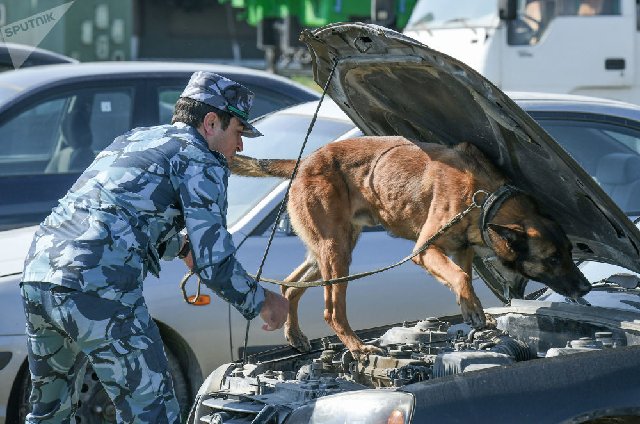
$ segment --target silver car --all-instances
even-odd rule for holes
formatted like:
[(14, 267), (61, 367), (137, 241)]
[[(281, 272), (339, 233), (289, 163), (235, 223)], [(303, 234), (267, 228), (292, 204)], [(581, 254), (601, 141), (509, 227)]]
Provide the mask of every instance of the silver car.
[[(149, 278), (145, 283), (145, 296), (154, 319), (158, 322), (168, 353), (177, 393), (184, 407), (188, 407), (204, 377), (219, 365), (240, 358), (244, 340), (245, 320), (218, 297), (211, 296), (211, 306), (187, 306), (177, 285), (187, 271), (181, 261), (164, 262), (160, 279)], [(640, 160), (640, 108), (606, 100), (542, 94), (513, 93), (512, 97), (578, 159), (592, 176), (598, 178), (598, 158), (621, 153)], [(420, 268), (411, 263), (351, 284), (348, 297), (349, 316), (354, 328), (365, 328), (432, 315), (452, 315), (460, 312), (451, 293)], [(28, 381), (23, 312), (18, 288), (23, 260), (35, 229), (30, 227), (0, 233), (0, 371), (0, 421), (17, 422), (18, 413), (23, 417), (27, 403)], [(229, 183), (229, 225), (238, 248), (238, 257), (250, 272), (258, 269), (287, 182), (276, 179), (254, 179), (232, 176)], [(255, 124), (266, 136), (245, 142), (245, 154), (256, 157), (296, 158), (317, 104), (312, 102), (268, 115)], [(374, 227), (363, 233), (354, 254), (351, 272), (366, 271), (389, 264), (407, 255), (413, 247), (413, 242), (389, 236), (381, 227)], [(303, 259), (304, 251), (301, 242), (292, 232), (285, 216), (278, 224), (276, 235), (264, 268), (263, 277), (283, 278)], [(310, 138), (305, 155), (333, 139), (358, 135), (361, 131), (329, 100), (325, 100)], [(322, 318), (323, 304), (322, 289), (307, 290), (300, 304), (301, 327), (311, 339), (329, 334), (330, 330)], [(89, 373), (86, 379), (87, 388), (81, 413), (92, 419), (114, 420), (113, 412), (104, 393)], [(249, 336), (248, 354), (286, 343), (281, 333), (267, 333), (252, 324)], [(485, 307), (497, 306), (503, 303), (492, 295), (493, 290), (477, 280), (474, 285)], [(639, 204), (620, 204), (631, 214), (638, 214)], [(188, 294), (194, 295), (196, 280), (187, 284)], [(615, 200), (623, 191), (606, 187)], [(530, 284), (528, 291), (533, 291), (540, 286)], [(606, 270), (593, 275), (599, 280)], [(497, 290), (504, 302), (505, 294)], [(581, 148), (580, 141), (589, 142)]]
[[(164, 263), (160, 280), (149, 278), (145, 283), (145, 295), (152, 314), (158, 323), (165, 341), (178, 396), (186, 409), (204, 377), (219, 364), (238, 358), (243, 347), (245, 323), (242, 317), (215, 296), (211, 296), (212, 305), (196, 307), (187, 305), (182, 298), (177, 284), (187, 271), (180, 261)], [(512, 93), (512, 97), (573, 155), (591, 175), (600, 180), (608, 168), (603, 165), (598, 172), (598, 158), (620, 153), (637, 158), (640, 147), (640, 113), (637, 107), (610, 101), (566, 96)], [(354, 328), (364, 328), (412, 319), (428, 314), (437, 316), (458, 313), (458, 307), (449, 291), (420, 268), (410, 263), (383, 274), (379, 274), (351, 284), (348, 297), (349, 317)], [(3, 413), (13, 422), (24, 415), (28, 385), (23, 313), (17, 286), (25, 254), (35, 228), (30, 227), (0, 233), (0, 308), (3, 318), (0, 323), (0, 423)], [(228, 222), (238, 248), (238, 257), (249, 271), (257, 271), (287, 183), (277, 179), (255, 179), (232, 176), (230, 180)], [(255, 124), (266, 135), (260, 139), (246, 141), (244, 154), (260, 158), (293, 158), (297, 156), (316, 106), (315, 101), (268, 115)], [(380, 227), (373, 227), (363, 233), (354, 254), (351, 272), (368, 271), (394, 262), (410, 253), (414, 243), (390, 236)], [(277, 233), (266, 262), (263, 276), (282, 279), (303, 260), (304, 250), (300, 241), (292, 232), (285, 216), (277, 225)], [(340, 109), (329, 100), (325, 100), (307, 146), (305, 155), (335, 138), (359, 135), (359, 131)], [(323, 302), (321, 289), (308, 290), (301, 302), (301, 327), (310, 338), (326, 335), (331, 331), (322, 318)], [(92, 419), (113, 419), (113, 410), (100, 387), (89, 375), (81, 413)], [(253, 324), (249, 336), (249, 353), (286, 343), (281, 333), (266, 333)], [(620, 189), (630, 184), (617, 184), (609, 189), (606, 176), (602, 185), (622, 207), (630, 212), (639, 211), (640, 196), (632, 196)], [(496, 306), (502, 303), (491, 294), (496, 291), (504, 302), (508, 296), (501, 290), (476, 282), (475, 287), (485, 307)], [(195, 280), (187, 285), (189, 294), (195, 294)]]
[[(461, 315), (436, 318), (436, 308), (425, 307), (408, 322), (389, 321), (371, 329), (390, 310), (401, 310), (406, 316), (411, 313), (402, 300), (417, 298), (413, 287), (394, 300), (393, 281), (386, 281), (387, 302), (368, 311), (377, 315), (358, 336), (381, 349), (357, 361), (334, 335), (311, 341), (311, 352), (300, 353), (287, 346), (249, 356), (248, 361), (225, 364), (211, 373), (199, 391), (189, 422), (226, 423), (437, 423), (580, 423), (639, 422), (640, 406), (640, 232), (627, 215), (638, 215), (640, 108), (616, 102), (567, 96), (514, 94), (510, 98), (465, 64), (384, 27), (356, 23), (330, 25), (301, 36), (311, 51), (315, 80), (322, 86), (329, 77), (328, 93), (367, 135), (403, 135), (415, 143), (436, 142), (449, 146), (468, 141), (484, 152), (512, 183), (536, 198), (540, 209), (560, 222), (572, 243), (572, 254), (594, 289), (579, 300), (567, 299), (546, 289), (529, 293), (531, 281), (510, 271), (488, 251), (479, 251), (473, 266), (483, 281), (473, 280), (476, 288), (485, 283), (506, 305), (484, 309), (489, 316), (486, 328), (475, 329), (462, 321)], [(348, 304), (375, 303), (374, 296), (350, 298)], [(393, 252), (384, 242), (376, 247), (393, 260)], [(353, 282), (351, 294), (371, 287)], [(451, 294), (437, 299), (446, 304)]]
[(256, 94), (250, 118), (258, 117), (273, 111), (319, 98), (318, 94), (305, 86), (279, 76), (252, 69), (214, 64), (179, 62), (94, 62), (41, 66), (0, 73), (0, 200), (0, 230), (16, 228), (41, 222), (96, 155), (116, 137), (132, 128), (170, 123), (174, 104), (194, 71), (216, 72), (246, 86)]

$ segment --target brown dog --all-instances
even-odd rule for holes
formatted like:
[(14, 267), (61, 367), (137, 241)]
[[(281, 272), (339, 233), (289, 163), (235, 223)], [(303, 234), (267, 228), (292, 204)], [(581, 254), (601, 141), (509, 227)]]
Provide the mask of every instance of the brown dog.
[[(308, 281), (348, 276), (352, 252), (363, 226), (381, 224), (394, 235), (416, 241), (417, 249), (445, 224), (469, 205), (475, 192), (480, 189), (493, 193), (508, 182), (475, 146), (465, 143), (452, 148), (434, 144), (426, 144), (420, 147), (401, 137), (364, 137), (327, 144), (301, 162), (298, 174), (292, 184), (288, 204), (288, 209), (293, 227), (308, 249), (306, 260), (285, 281)], [(484, 236), (480, 226), (483, 211), (475, 209), (440, 237), (423, 253), (413, 258), (414, 262), (423, 267), (454, 292), (465, 320), (478, 328), (485, 323), (484, 311), (471, 285), (472, 262), (475, 250), (490, 247), (505, 266), (527, 277), (544, 283), (559, 293), (572, 297), (584, 296), (591, 286), (572, 261), (570, 241), (557, 223), (539, 213), (532, 199), (519, 191), (505, 198), (491, 214)], [(378, 349), (363, 344), (348, 325), (346, 309), (346, 283), (325, 286), (325, 305), (324, 318), (349, 350), (355, 355), (372, 352)], [(240, 175), (261, 177), (266, 176), (289, 178), (296, 163), (292, 160), (258, 160), (238, 155), (231, 166), (232, 172)], [(285, 335), (291, 345), (301, 350), (309, 350), (309, 342), (298, 326), (297, 304), (305, 289), (283, 287), (283, 293), (290, 301), (289, 317), (285, 325)]]

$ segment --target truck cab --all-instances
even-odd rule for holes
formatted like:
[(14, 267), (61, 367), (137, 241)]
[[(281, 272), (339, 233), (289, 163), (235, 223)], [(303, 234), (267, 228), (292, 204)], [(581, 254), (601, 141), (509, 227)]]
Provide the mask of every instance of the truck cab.
[(460, 0), (453, 2), (446, 0), (419, 0), (403, 33), (408, 36), (464, 62), (479, 72), (503, 90), (518, 91), (537, 91), (598, 96), (640, 103), (640, 79), (638, 75), (639, 29), (638, 17), (640, 7), (635, 0)]

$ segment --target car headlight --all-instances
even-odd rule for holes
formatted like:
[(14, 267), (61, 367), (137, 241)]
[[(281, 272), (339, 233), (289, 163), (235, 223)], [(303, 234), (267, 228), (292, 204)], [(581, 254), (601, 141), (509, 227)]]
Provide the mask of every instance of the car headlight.
[(300, 423), (319, 424), (406, 424), (410, 422), (414, 401), (413, 395), (406, 393), (379, 389), (377, 390), (364, 390), (345, 393), (319, 398), (314, 402), (303, 406), (293, 411), (286, 421), (286, 424), (296, 424)]

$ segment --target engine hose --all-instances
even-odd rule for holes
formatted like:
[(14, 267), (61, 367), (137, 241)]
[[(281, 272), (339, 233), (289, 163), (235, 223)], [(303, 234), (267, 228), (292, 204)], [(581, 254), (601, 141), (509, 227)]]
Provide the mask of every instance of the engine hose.
[(536, 357), (530, 348), (526, 343), (507, 336), (499, 337), (499, 338), (494, 347), (489, 350), (493, 352), (505, 354), (513, 357), (515, 361), (524, 361), (532, 359)]

